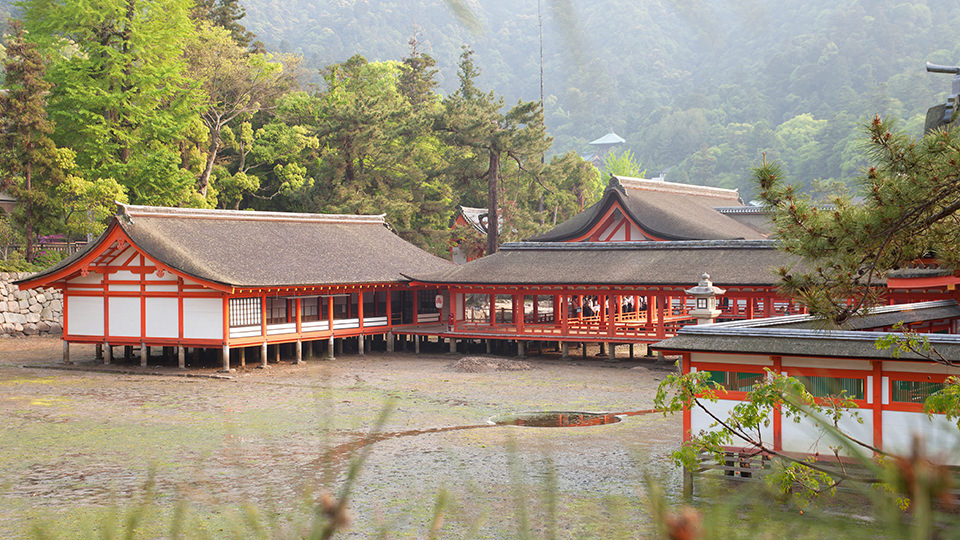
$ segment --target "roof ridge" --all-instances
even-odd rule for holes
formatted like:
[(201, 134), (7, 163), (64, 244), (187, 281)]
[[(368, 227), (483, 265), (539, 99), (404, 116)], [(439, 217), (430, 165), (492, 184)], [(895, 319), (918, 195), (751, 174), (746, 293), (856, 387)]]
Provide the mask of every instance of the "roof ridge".
[(630, 249), (647, 250), (692, 249), (776, 249), (778, 241), (767, 239), (732, 239), (728, 240), (690, 240), (668, 241), (628, 241), (606, 242), (543, 242), (533, 241), (504, 243), (499, 249), (508, 251), (513, 250), (622, 250)]
[(235, 220), (252, 221), (283, 221), (325, 223), (364, 223), (385, 225), (385, 214), (371, 215), (301, 213), (284, 212), (237, 210), (162, 207), (154, 206), (129, 205), (118, 202), (118, 216), (124, 216), (130, 219), (137, 217), (162, 217), (200, 219)]
[(614, 177), (624, 189), (630, 189), (644, 191), (655, 191), (681, 194), (702, 195), (720, 198), (733, 199), (740, 200), (738, 189), (731, 189), (698, 185), (677, 183), (640, 178), (613, 175)]

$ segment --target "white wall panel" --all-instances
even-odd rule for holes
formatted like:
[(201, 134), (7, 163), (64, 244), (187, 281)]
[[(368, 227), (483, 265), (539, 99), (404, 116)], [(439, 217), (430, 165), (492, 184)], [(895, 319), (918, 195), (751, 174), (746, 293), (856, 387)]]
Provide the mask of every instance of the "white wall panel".
[(68, 283), (73, 284), (97, 284), (102, 282), (102, 274), (94, 272), (90, 272), (87, 276), (78, 276), (69, 280)]
[[(715, 404), (706, 400), (701, 400), (701, 403), (715, 415), (722, 420), (726, 420), (729, 416), (730, 411), (741, 401), (731, 400), (718, 400)], [(694, 435), (701, 431), (711, 429), (710, 425), (715, 421), (699, 407), (694, 407), (691, 411), (691, 430)], [(769, 443), (772, 447), (773, 441), (773, 434), (772, 419), (768, 426), (761, 428), (760, 432), (764, 443)], [(742, 441), (736, 440), (732, 444), (737, 447)]]
[(834, 369), (857, 370), (873, 370), (872, 365), (870, 361), (864, 360), (829, 358), (813, 358), (784, 356), (782, 359), (782, 365), (784, 368), (789, 367), (795, 367), (817, 369)]
[[(782, 444), (785, 451), (809, 453), (817, 453), (828, 456), (833, 454), (830, 446), (842, 446), (831, 434), (824, 431), (818, 423), (811, 418), (804, 418), (798, 423), (785, 419), (782, 423)], [(862, 424), (850, 417), (846, 417), (840, 420), (838, 424), (840, 430), (854, 438), (868, 444), (873, 444), (873, 432), (872, 411), (867, 409), (858, 409)], [(850, 455), (848, 451), (841, 449), (841, 455)]]
[(70, 335), (95, 336), (104, 336), (104, 314), (102, 297), (68, 296), (67, 303), (67, 311), (68, 331)]
[(701, 362), (708, 362), (734, 364), (744, 364), (764, 366), (772, 368), (773, 364), (768, 356), (760, 355), (736, 354), (720, 354), (695, 352), (691, 354), (691, 360), (696, 363)]
[(121, 337), (138, 337), (141, 335), (140, 328), (140, 297), (114, 297), (109, 299), (109, 335)]
[(140, 281), (140, 275), (132, 272), (126, 271), (116, 271), (118, 272), (111, 273), (109, 277), (109, 281)]
[(223, 328), (223, 301), (219, 298), (184, 298), (184, 337), (194, 339), (223, 339), (224, 335)]
[(922, 438), (925, 452), (936, 460), (951, 465), (960, 465), (960, 433), (955, 422), (948, 422), (943, 415), (935, 415), (931, 418), (921, 412), (909, 412), (884, 410), (883, 415), (883, 450), (902, 455), (910, 455), (915, 434)]
[(179, 329), (178, 324), (178, 300), (175, 298), (146, 298), (146, 333), (148, 337), (169, 338), (177, 338)]

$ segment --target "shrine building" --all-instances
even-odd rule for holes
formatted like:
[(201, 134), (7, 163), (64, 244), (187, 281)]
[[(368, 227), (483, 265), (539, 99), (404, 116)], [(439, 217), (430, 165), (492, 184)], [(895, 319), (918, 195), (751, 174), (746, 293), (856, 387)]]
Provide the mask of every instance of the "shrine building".
[(436, 287), (412, 286), (400, 272), (438, 272), (455, 265), (432, 255), (401, 239), (387, 228), (382, 216), (334, 215), (168, 208), (122, 205), (103, 234), (84, 250), (18, 283), (21, 288), (54, 287), (63, 290), (64, 314), (63, 327), (64, 359), (68, 361), (71, 342), (101, 345), (105, 362), (110, 362), (116, 346), (140, 347), (141, 365), (146, 365), (152, 348), (178, 348), (179, 366), (184, 367), (186, 349), (220, 349), (224, 369), (229, 369), (232, 355), (241, 365), (245, 363), (247, 349), (259, 349), (260, 364), (266, 365), (269, 347), (278, 358), (281, 346), (292, 345), (299, 362), (304, 343), (326, 342), (329, 357), (345, 338), (354, 339), (361, 354), (372, 335), (392, 346), (394, 333), (405, 327), (440, 322)]

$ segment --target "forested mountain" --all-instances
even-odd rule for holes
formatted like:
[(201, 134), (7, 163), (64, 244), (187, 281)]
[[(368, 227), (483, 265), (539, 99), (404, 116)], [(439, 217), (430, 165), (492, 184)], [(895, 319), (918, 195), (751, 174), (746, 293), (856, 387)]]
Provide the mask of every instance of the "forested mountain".
[[(925, 74), (923, 62), (960, 63), (956, 28), (960, 27), (960, 3), (948, 0), (780, 0), (596, 0), (589, 2), (542, 1), (546, 127), (555, 140), (551, 153), (588, 150), (585, 143), (612, 129), (622, 136), (650, 173), (668, 169), (668, 179), (739, 188), (750, 196), (749, 168), (758, 164), (762, 152), (783, 163), (789, 176), (807, 184), (816, 179), (852, 180), (861, 164), (862, 123), (875, 115), (898, 118), (908, 131), (918, 135), (926, 108), (946, 98), (949, 76)], [(444, 0), (244, 0), (247, 16), (244, 22), (270, 50), (299, 53), (317, 81), (316, 70), (359, 53), (371, 60), (401, 59), (409, 50), (407, 42), (416, 33), (424, 51), (437, 59), (440, 87), (447, 94), (457, 88), (456, 61), (464, 42), (475, 48), (481, 86), (505, 95), (507, 104), (539, 98), (539, 58), (537, 2), (533, 0), (490, 0), (466, 2), (482, 23), (480, 32), (467, 31)]]

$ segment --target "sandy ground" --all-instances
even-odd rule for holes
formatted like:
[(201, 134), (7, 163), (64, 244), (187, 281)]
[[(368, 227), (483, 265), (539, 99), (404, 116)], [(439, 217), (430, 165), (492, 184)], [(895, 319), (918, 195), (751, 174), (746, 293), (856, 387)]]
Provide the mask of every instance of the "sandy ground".
[[(300, 366), (282, 362), (265, 369), (240, 370), (229, 378), (186, 377), (172, 368), (148, 368), (146, 375), (136, 362), (116, 367), (114, 373), (94, 372), (93, 347), (73, 347), (72, 358), (81, 370), (44, 369), (60, 361), (61, 341), (48, 338), (0, 339), (0, 538), (21, 538), (28, 525), (44, 519), (66, 533), (98, 528), (105, 508), (141, 499), (151, 477), (159, 509), (142, 534), (161, 536), (176, 501), (185, 501), (191, 510), (191, 523), (217, 537), (229, 535), (244, 504), (279, 537), (295, 522), (310, 518), (304, 505), (321, 490), (338, 491), (351, 460), (358, 452), (370, 451), (349, 505), (354, 522), (341, 538), (368, 538), (383, 530), (386, 538), (422, 538), (427, 534), (438, 495), (448, 501), (441, 538), (512, 538), (525, 514), (535, 532), (546, 530), (553, 515), (562, 538), (633, 538), (649, 535), (650, 525), (643, 493), (647, 475), (674, 491), (680, 479), (668, 456), (680, 443), (680, 418), (649, 414), (624, 417), (618, 424), (575, 428), (538, 428), (488, 425), (491, 416), (526, 411), (637, 411), (651, 408), (657, 384), (673, 366), (648, 360), (608, 362), (595, 358), (528, 357), (532, 370), (461, 372), (451, 367), (461, 354), (345, 354), (332, 361), (309, 360)], [(391, 409), (375, 442), (365, 439), (384, 407)], [(190, 375), (215, 375), (214, 364), (187, 370)]]

